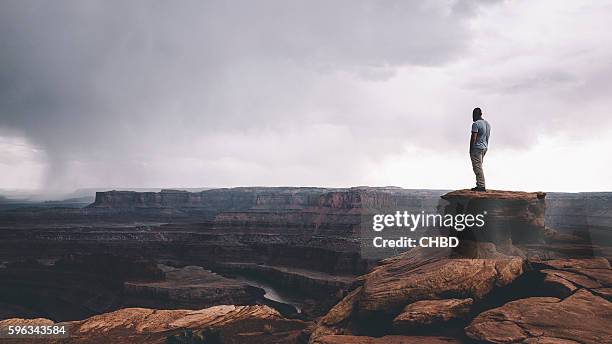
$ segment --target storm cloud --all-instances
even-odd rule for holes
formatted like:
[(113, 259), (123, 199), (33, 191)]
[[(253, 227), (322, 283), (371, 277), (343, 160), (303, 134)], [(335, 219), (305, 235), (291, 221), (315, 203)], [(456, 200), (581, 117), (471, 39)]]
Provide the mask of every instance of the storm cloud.
[[(374, 179), (372, 169), (383, 167), (388, 159), (411, 158), (408, 166), (420, 164), (408, 154), (435, 156), (442, 162), (463, 151), (472, 107), (481, 105), (493, 123), (496, 147), (529, 151), (541, 137), (564, 134), (568, 143), (584, 130), (604, 133), (611, 126), (607, 114), (611, 51), (603, 25), (611, 11), (605, 3), (565, 8), (554, 3), (528, 5), (494, 1), (420, 1), (3, 1), (0, 5), (0, 134), (30, 143), (45, 170), (41, 187), (55, 189), (97, 186), (349, 185), (384, 183), (417, 187), (414, 182)], [(586, 112), (595, 123), (579, 120)], [(588, 24), (575, 31), (566, 26)]]

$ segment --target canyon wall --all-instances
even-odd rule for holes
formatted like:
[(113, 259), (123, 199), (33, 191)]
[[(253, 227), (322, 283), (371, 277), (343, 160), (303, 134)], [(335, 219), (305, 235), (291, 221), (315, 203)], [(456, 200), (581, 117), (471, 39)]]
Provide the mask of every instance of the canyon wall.
[[(209, 190), (195, 193), (167, 190), (158, 193), (110, 191), (97, 193), (96, 202), (82, 209), (44, 209), (26, 208), (8, 212), (0, 212), (0, 260), (11, 266), (11, 274), (29, 275), (32, 271), (20, 270), (13, 262), (27, 259), (51, 263), (41, 278), (37, 283), (39, 291), (47, 289), (59, 290), (57, 299), (69, 299), (69, 295), (63, 295), (51, 277), (56, 269), (52, 263), (63, 260), (67, 255), (87, 256), (91, 254), (122, 257), (131, 260), (147, 260), (179, 267), (191, 265), (229, 274), (251, 274), (303, 294), (308, 298), (333, 301), (342, 295), (337, 293), (352, 282), (355, 276), (364, 273), (374, 263), (360, 257), (359, 226), (363, 215), (390, 204), (402, 204), (413, 211), (434, 210), (437, 203), (436, 191), (405, 190), (397, 188), (362, 188), (345, 189), (299, 188), (242, 188)], [(173, 293), (178, 292), (179, 283), (159, 281), (123, 284), (124, 279), (113, 277), (124, 288), (112, 289), (113, 301), (106, 304), (116, 306), (124, 303), (154, 307), (173, 307), (174, 298), (167, 292), (168, 283), (173, 285)], [(232, 295), (218, 295), (215, 302), (249, 303), (252, 294), (238, 288)], [(75, 311), (78, 301), (70, 305), (70, 314), (47, 314), (50, 318), (63, 319), (78, 315), (89, 315), (109, 308), (97, 308)], [(84, 292), (94, 283), (77, 284), (72, 293)], [(7, 286), (12, 292), (29, 281), (15, 279), (15, 283)], [(204, 300), (193, 298), (184, 302), (205, 306), (212, 296)], [(170, 295), (158, 303), (150, 295)], [(130, 298), (120, 298), (116, 295), (119, 291)], [(177, 307), (186, 306), (175, 302)]]
[(554, 229), (560, 233), (576, 236), (592, 242), (603, 243), (612, 247), (612, 193), (602, 192), (589, 192), (585, 193), (566, 194), (564, 193), (550, 193), (547, 198), (547, 204), (546, 223), (547, 227)]
[[(167, 190), (159, 193), (122, 191), (98, 192), (94, 203), (85, 208), (76, 210), (57, 210), (62, 215), (50, 214), (50, 210), (28, 210), (21, 213), (0, 214), (0, 237), (4, 240), (0, 247), (0, 258), (8, 259), (24, 254), (33, 258), (58, 258), (67, 253), (109, 252), (135, 252), (143, 256), (153, 256), (157, 259), (177, 260), (187, 264), (213, 264), (219, 262), (254, 262), (311, 269), (328, 273), (353, 274), (363, 273), (368, 264), (359, 258), (358, 228), (364, 215), (390, 205), (403, 206), (409, 211), (435, 211), (440, 192), (435, 191), (361, 187), (346, 189), (296, 188), (249, 188), (217, 189), (193, 193)], [(18, 225), (3, 221), (2, 215), (18, 221)]]
[[(158, 281), (126, 284), (120, 269), (104, 272), (109, 277), (103, 283), (87, 274), (87, 268), (57, 271), (55, 267), (19, 265), (19, 261), (55, 262), (64, 261), (71, 256), (104, 255), (132, 261), (151, 261), (181, 268), (190, 265), (230, 274), (250, 274), (279, 286), (291, 289), (317, 301), (332, 300), (355, 281), (355, 277), (369, 271), (377, 262), (361, 255), (360, 229), (364, 216), (389, 208), (402, 209), (412, 213), (434, 213), (446, 205), (440, 198), (444, 191), (360, 187), (341, 189), (311, 188), (254, 188), (212, 189), (200, 192), (165, 190), (159, 193), (110, 191), (98, 193), (95, 202), (83, 209), (27, 207), (0, 211), (0, 274), (12, 281), (3, 285), (4, 295), (22, 295), (21, 300), (36, 299), (44, 296), (37, 291), (49, 290), (57, 304), (34, 311), (0, 300), (0, 309), (6, 310), (5, 315), (47, 313), (48, 317), (60, 319), (89, 315), (119, 307), (126, 302), (122, 295), (131, 295), (132, 305), (144, 304), (150, 307), (180, 307), (209, 305), (216, 302), (253, 303), (258, 293), (236, 286), (234, 295), (219, 295), (178, 303), (171, 296), (165, 301), (147, 295), (165, 295), (167, 287), (155, 283), (180, 284)], [(591, 248), (588, 242), (609, 243), (610, 199), (609, 194), (547, 194), (545, 217), (542, 201), (536, 197), (519, 207), (489, 207), (493, 216), (501, 209), (514, 209), (514, 213), (500, 213), (496, 220), (501, 227), (508, 218), (507, 228), (536, 228), (539, 237), (542, 227), (558, 227), (560, 233), (582, 236), (584, 247), (559, 246), (559, 250), (582, 254)], [(524, 250), (528, 253), (543, 249), (545, 245), (531, 240), (528, 230), (511, 238), (513, 244), (530, 244)], [(71, 295), (82, 295), (77, 299), (86, 307), (79, 308), (78, 302), (69, 303)], [(62, 280), (76, 281), (71, 289), (62, 284)], [(50, 309), (66, 310), (65, 314), (49, 314)], [(105, 296), (96, 300), (90, 297), (92, 292)], [(522, 219), (525, 223), (510, 223)]]

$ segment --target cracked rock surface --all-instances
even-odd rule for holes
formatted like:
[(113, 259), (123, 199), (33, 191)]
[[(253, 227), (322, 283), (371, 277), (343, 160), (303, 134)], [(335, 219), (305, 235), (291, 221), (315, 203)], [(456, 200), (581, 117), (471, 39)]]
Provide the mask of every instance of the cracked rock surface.
[(584, 343), (609, 343), (612, 338), (612, 327), (610, 326), (612, 318), (612, 304), (603, 298), (594, 295), (587, 290), (582, 289), (563, 300), (552, 297), (533, 297), (510, 302), (500, 307), (479, 314), (465, 330), (466, 334), (473, 339), (494, 343), (516, 343), (531, 339), (536, 340), (542, 337), (548, 340), (571, 340)]

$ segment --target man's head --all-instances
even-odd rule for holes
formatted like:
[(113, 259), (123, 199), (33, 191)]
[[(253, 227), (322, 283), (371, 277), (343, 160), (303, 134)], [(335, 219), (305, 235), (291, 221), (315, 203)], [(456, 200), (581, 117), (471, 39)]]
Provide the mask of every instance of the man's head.
[(473, 109), (473, 121), (476, 121), (482, 118), (482, 112), (480, 108), (477, 107)]

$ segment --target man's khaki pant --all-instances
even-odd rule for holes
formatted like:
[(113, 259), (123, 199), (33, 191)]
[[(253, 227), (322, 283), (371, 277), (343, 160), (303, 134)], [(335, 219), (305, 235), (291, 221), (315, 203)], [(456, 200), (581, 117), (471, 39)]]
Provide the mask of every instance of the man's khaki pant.
[(484, 157), (487, 151), (486, 149), (474, 149), (476, 148), (470, 150), (470, 154), (473, 170), (475, 174), (477, 187), (485, 188), (485, 179), (482, 165), (483, 163)]

